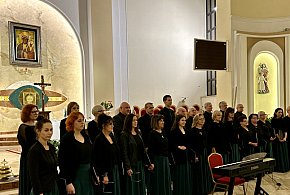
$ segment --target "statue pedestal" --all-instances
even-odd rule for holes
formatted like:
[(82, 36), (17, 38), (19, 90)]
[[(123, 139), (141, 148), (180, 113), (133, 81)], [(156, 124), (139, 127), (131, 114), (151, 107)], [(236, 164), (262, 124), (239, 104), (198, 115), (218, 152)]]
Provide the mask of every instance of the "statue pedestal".
[(51, 118), (49, 116), (49, 115), (51, 111), (40, 111), (39, 114), (39, 116), (41, 116), (47, 119)]

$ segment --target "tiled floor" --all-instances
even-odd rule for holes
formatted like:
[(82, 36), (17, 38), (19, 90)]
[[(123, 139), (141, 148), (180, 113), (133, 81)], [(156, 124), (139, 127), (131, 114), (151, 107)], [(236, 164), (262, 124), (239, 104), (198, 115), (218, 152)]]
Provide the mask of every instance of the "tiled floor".
[[(265, 190), (271, 195), (290, 195), (290, 171), (286, 173), (275, 173), (263, 176), (261, 187)], [(13, 173), (18, 175), (20, 155), (16, 153), (20, 151), (20, 146), (1, 146), (0, 149), (0, 159), (1, 163), (4, 159), (8, 161), (12, 168)], [(256, 180), (253, 180), (246, 183), (246, 188), (247, 194), (251, 195), (254, 194), (255, 184)], [(19, 190), (15, 189), (14, 190), (4, 191), (0, 191), (0, 195), (17, 195)], [(243, 195), (243, 190), (242, 186), (238, 186), (234, 188), (234, 194), (237, 195)], [(217, 192), (214, 194), (218, 195), (222, 195), (225, 193), (221, 192)], [(281, 183), (280, 187), (275, 184), (277, 183)], [(10, 152), (6, 151), (10, 149)], [(275, 181), (272, 180), (272, 176), (273, 178)]]

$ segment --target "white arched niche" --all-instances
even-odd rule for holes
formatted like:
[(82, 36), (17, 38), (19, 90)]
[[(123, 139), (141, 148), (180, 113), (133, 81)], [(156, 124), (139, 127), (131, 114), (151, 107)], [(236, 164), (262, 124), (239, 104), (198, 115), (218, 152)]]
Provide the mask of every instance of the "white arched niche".
[[(260, 105), (265, 105), (264, 109), (268, 114), (272, 114), (275, 108), (280, 107), (284, 107), (284, 99), (285, 95), (284, 88), (285, 85), (284, 80), (284, 57), (282, 49), (275, 43), (271, 41), (267, 40), (263, 40), (258, 42), (251, 48), (249, 52), (248, 65), (247, 69), (248, 71), (247, 77), (248, 81), (247, 86), (248, 90), (248, 105), (249, 113), (256, 113), (264, 107)], [(256, 71), (257, 67), (257, 63), (267, 63), (271, 71), (269, 74), (269, 78), (271, 85), (271, 89), (270, 93), (266, 94), (257, 94), (257, 73)]]

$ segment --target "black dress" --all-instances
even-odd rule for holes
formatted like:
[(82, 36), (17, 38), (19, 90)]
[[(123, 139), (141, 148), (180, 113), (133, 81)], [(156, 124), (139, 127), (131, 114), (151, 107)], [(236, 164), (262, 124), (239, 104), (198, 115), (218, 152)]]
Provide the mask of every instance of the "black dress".
[(284, 125), (284, 120), (281, 118), (274, 118), (271, 120), (271, 124), (274, 130), (277, 137), (274, 141), (273, 146), (273, 151), (274, 157), (276, 160), (276, 165), (274, 170), (278, 172), (286, 172), (290, 170), (289, 158), (288, 154), (288, 147), (287, 142), (282, 142), (278, 139), (283, 139), (285, 136), (286, 130), (287, 130)]
[[(289, 116), (285, 116), (283, 119), (284, 127), (286, 131), (286, 132), (290, 132), (290, 117)], [(289, 141), (290, 143), (290, 138), (288, 134), (287, 139), (288, 144), (287, 142), (288, 146), (288, 157), (290, 157), (290, 145)]]
[(121, 193), (120, 185), (119, 166), (121, 162), (120, 155), (120, 149), (113, 136), (111, 136), (113, 143), (111, 144), (107, 139), (103, 133), (101, 132), (96, 138), (94, 143), (93, 156), (93, 163), (95, 168), (97, 172), (100, 177), (101, 181), (103, 176), (107, 175), (109, 179), (109, 182), (113, 182), (106, 187), (106, 191), (109, 192), (113, 192), (114, 195), (120, 195)]
[(41, 193), (56, 195), (58, 194), (58, 189), (56, 184), (57, 180), (57, 162), (56, 151), (53, 145), (49, 143), (48, 142), (49, 150), (45, 150), (45, 149), (41, 143), (37, 141), (31, 148), (28, 154), (28, 169), (32, 186), (32, 188), (33, 194), (37, 195)]
[(22, 150), (20, 159), (19, 178), (19, 195), (26, 195), (30, 194), (31, 190), (31, 183), (28, 176), (27, 163), (27, 155), (30, 148), (36, 141), (36, 134), (34, 130), (35, 126), (30, 126), (26, 124), (21, 124), (18, 129), (18, 133), (17, 135), (18, 141), (21, 146)]
[[(138, 134), (134, 135), (126, 133), (123, 131), (119, 140), (119, 143), (121, 151), (121, 158), (123, 162), (124, 171), (126, 183), (126, 195), (134, 195), (136, 194), (141, 195), (145, 195), (146, 193), (145, 188), (145, 184), (144, 159), (144, 144), (140, 134)], [(133, 174), (130, 178), (127, 173), (127, 172), (130, 168), (133, 172)]]
[[(173, 169), (172, 179), (173, 183), (173, 194), (176, 195), (185, 195), (192, 194), (192, 165), (190, 161), (192, 158), (189, 157), (194, 156), (191, 151), (189, 145), (189, 137), (187, 133), (183, 134), (179, 128), (176, 129), (173, 129), (170, 133), (169, 141), (170, 149), (172, 152), (175, 161), (175, 165)], [(184, 146), (188, 149), (182, 150), (177, 147), (179, 146)]]
[(264, 134), (260, 126), (258, 125), (249, 124), (248, 127), (249, 130), (253, 136), (253, 142), (258, 143), (258, 146), (256, 147), (254, 147), (254, 151), (252, 152), (256, 153), (263, 152), (265, 151), (266, 143), (264, 139)]
[(194, 127), (188, 131), (188, 133), (190, 141), (190, 147), (195, 153), (198, 160), (193, 165), (192, 175), (193, 177), (193, 187), (192, 185), (194, 195), (199, 195), (208, 194), (212, 189), (212, 180), (210, 170), (208, 165), (208, 161), (207, 156), (208, 158), (207, 145), (207, 137), (205, 129), (201, 129)]
[(239, 143), (241, 150), (241, 158), (242, 158), (254, 153), (256, 148), (249, 144), (249, 142), (256, 143), (257, 143), (257, 137), (255, 132), (248, 129), (246, 129), (240, 126), (239, 129), (240, 141), (240, 145)]
[(241, 160), (240, 158), (239, 141), (239, 135), (238, 128), (234, 125), (233, 121), (224, 121), (223, 124), (227, 136), (230, 144), (231, 149), (230, 158), (230, 162), (232, 163), (237, 162)]
[(228, 137), (224, 128), (224, 127), (220, 121), (220, 123), (212, 122), (208, 130), (208, 144), (210, 148), (215, 148), (217, 153), (219, 153), (223, 156), (223, 160), (224, 164), (226, 164), (230, 162), (229, 155), (231, 151), (230, 144)]
[(275, 138), (275, 134), (270, 122), (268, 121), (262, 122), (264, 121), (259, 120), (258, 122), (258, 126), (259, 126), (262, 132), (264, 143), (265, 141), (265, 152), (267, 152), (267, 157), (273, 158), (273, 141), (269, 138)]
[(59, 148), (58, 159), (59, 166), (60, 172), (60, 177), (65, 179), (67, 185), (72, 183), (75, 189), (76, 194), (89, 195), (94, 194), (93, 186), (91, 178), (91, 173), (92, 151), (92, 144), (87, 134), (83, 131), (80, 132), (84, 138), (84, 144), (75, 139), (74, 132), (69, 132), (64, 135), (60, 142)]
[(148, 142), (149, 140), (148, 147), (148, 153), (152, 162), (154, 165), (154, 169), (151, 175), (150, 182), (150, 190), (149, 188), (150, 195), (170, 195), (172, 194), (171, 189), (171, 180), (169, 163), (168, 156), (168, 140), (166, 136), (162, 133), (160, 133), (154, 130), (153, 130), (149, 133)]

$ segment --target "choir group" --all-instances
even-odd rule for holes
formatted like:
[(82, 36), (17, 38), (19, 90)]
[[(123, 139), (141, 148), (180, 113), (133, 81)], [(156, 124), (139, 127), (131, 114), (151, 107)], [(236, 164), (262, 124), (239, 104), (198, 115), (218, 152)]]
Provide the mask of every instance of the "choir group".
[(85, 130), (85, 117), (79, 110), (79, 105), (75, 102), (69, 102), (67, 111), (69, 116), (60, 122), (60, 133), (61, 137), (58, 151), (49, 141), (53, 133), (52, 124), (48, 119), (37, 119), (39, 114), (37, 106), (30, 104), (24, 106), (21, 115), (22, 123), (19, 128), (17, 137), (22, 148), (20, 163), (19, 195), (50, 195), (67, 194), (90, 195), (108, 194), (119, 195), (199, 195), (211, 193), (212, 187), (212, 180), (207, 158), (211, 152), (217, 152), (222, 155), (225, 164), (241, 161), (243, 157), (260, 152), (266, 152), (268, 157), (276, 158), (275, 172), (285, 172), (290, 171), (287, 134), (290, 123), (290, 107), (287, 107), (287, 116), (284, 117), (283, 108), (277, 108), (274, 113), (273, 118), (268, 118), (266, 112), (251, 113), (248, 118), (243, 112), (243, 105), (238, 103), (236, 110), (230, 107), (223, 101), (219, 103), (220, 110), (212, 111), (212, 106), (210, 102), (205, 103), (203, 112), (197, 104), (187, 110), (182, 107), (175, 112), (171, 109), (172, 99), (170, 95), (163, 96), (164, 106), (157, 115), (153, 113), (154, 108), (153, 103), (145, 103), (145, 109), (146, 113), (139, 118), (136, 114), (131, 114), (130, 105), (126, 102), (121, 103), (119, 113), (112, 118), (104, 113), (104, 108), (98, 104), (92, 109), (92, 113), (95, 117)]

